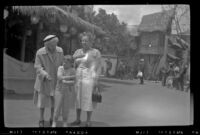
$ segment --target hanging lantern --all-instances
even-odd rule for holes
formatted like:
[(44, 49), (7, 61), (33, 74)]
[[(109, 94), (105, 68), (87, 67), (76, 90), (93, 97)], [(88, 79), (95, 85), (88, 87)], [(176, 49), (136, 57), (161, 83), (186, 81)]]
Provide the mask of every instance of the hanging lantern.
[(4, 19), (6, 19), (8, 17), (9, 13), (5, 8), (4, 10)]
[(33, 24), (37, 24), (39, 21), (39, 17), (35, 16), (31, 16), (31, 23)]
[(29, 28), (26, 32), (27, 37), (28, 36), (31, 36), (32, 32), (31, 28), (30, 30)]
[(76, 28), (72, 27), (70, 30), (70, 34), (73, 35), (75, 35), (77, 32)]
[(60, 31), (63, 33), (67, 32), (68, 28), (68, 26), (63, 24), (61, 25), (60, 26)]

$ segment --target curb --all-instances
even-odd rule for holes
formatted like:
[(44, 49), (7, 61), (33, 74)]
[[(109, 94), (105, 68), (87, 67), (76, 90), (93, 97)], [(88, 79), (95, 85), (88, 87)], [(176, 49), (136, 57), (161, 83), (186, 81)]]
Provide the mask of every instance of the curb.
[(124, 80), (109, 78), (100, 78), (101, 83), (102, 82), (113, 83), (128, 84), (129, 85), (136, 84), (135, 80)]

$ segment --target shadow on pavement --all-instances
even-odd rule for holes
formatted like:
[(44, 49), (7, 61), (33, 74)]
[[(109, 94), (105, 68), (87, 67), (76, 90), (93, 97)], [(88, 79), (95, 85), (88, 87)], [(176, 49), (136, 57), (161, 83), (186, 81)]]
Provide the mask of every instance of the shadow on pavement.
[[(13, 90), (7, 90), (7, 92), (4, 91), (4, 99), (9, 100), (32, 100), (33, 98), (33, 93), (23, 94), (15, 93), (15, 91)], [(105, 92), (105, 91), (109, 90), (110, 87), (112, 87), (112, 85), (110, 85), (109, 81), (106, 85), (106, 83), (100, 83), (100, 86), (101, 92)]]
[(33, 98), (33, 94), (21, 94), (14, 93), (10, 94), (4, 94), (4, 99), (9, 100), (32, 100)]

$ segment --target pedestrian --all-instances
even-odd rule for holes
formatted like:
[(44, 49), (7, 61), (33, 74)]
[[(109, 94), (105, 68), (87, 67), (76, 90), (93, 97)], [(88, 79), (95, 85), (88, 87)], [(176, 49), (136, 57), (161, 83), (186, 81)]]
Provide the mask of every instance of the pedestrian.
[(76, 86), (75, 88), (77, 96), (76, 107), (76, 120), (70, 124), (73, 125), (80, 125), (81, 123), (81, 112), (82, 110), (87, 112), (87, 119), (85, 127), (86, 126), (91, 126), (91, 119), (92, 113), (96, 106), (96, 102), (92, 102), (92, 94), (94, 89), (98, 84), (98, 78), (99, 70), (101, 66), (101, 53), (96, 49), (92, 48), (93, 41), (93, 37), (92, 33), (88, 32), (84, 32), (81, 36), (81, 40), (82, 48), (75, 51), (73, 57), (76, 63), (78, 63), (78, 67), (76, 71), (76, 75), (77, 79)]
[(109, 57), (106, 61), (106, 77), (111, 77), (110, 71), (112, 68), (112, 63)]
[(75, 94), (74, 88), (75, 78), (75, 69), (71, 66), (73, 66), (72, 60), (72, 56), (68, 55), (66, 55), (65, 57), (64, 55), (63, 65), (58, 68), (57, 77), (57, 82), (55, 94), (55, 107), (53, 121), (52, 127), (56, 127), (56, 124), (62, 110), (63, 126), (63, 127), (67, 127), (68, 125), (67, 123), (69, 111), (73, 106), (75, 101), (74, 102)]
[(173, 80), (174, 76), (173, 63), (169, 63), (169, 68), (167, 72), (166, 71), (166, 75), (165, 78), (166, 76), (165, 85), (166, 83), (168, 88), (173, 88)]
[(174, 76), (173, 83), (173, 87), (177, 89), (178, 91), (179, 89), (179, 84), (178, 79), (179, 81), (180, 71), (179, 73), (180, 70), (178, 66), (175, 66), (174, 71)]
[(140, 84), (144, 84), (144, 67), (145, 69), (144, 63), (144, 59), (140, 59), (138, 70), (139, 80), (140, 78)]
[(44, 43), (44, 47), (40, 48), (36, 53), (35, 63), (34, 66), (36, 70), (36, 79), (34, 87), (34, 102), (35, 104), (40, 110), (39, 127), (44, 127), (44, 118), (45, 108), (51, 108), (51, 115), (49, 121), (51, 126), (52, 122), (54, 109), (54, 97), (56, 84), (57, 78), (57, 71), (58, 67), (62, 64), (63, 56), (63, 49), (57, 46), (59, 40), (57, 36), (55, 35), (49, 35), (44, 38), (43, 43)]
[(118, 70), (119, 77), (122, 81), (124, 73), (124, 71), (123, 73), (124, 67), (124, 66), (121, 60), (119, 61)]
[(184, 81), (185, 75), (187, 71), (188, 66), (186, 65), (185, 65), (177, 78), (176, 77), (177, 81), (178, 89), (182, 91), (184, 91)]

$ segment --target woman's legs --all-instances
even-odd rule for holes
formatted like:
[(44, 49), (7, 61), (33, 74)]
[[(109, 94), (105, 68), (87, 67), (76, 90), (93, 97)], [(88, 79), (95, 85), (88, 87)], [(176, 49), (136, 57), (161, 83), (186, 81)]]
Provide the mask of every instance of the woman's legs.
[(45, 108), (40, 108), (40, 121), (43, 121), (44, 119), (44, 114)]
[(44, 127), (44, 114), (45, 108), (40, 108), (40, 116), (39, 123), (39, 127)]
[(80, 121), (81, 113), (81, 109), (77, 109), (76, 111), (77, 121)]

